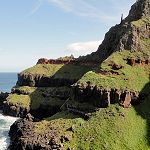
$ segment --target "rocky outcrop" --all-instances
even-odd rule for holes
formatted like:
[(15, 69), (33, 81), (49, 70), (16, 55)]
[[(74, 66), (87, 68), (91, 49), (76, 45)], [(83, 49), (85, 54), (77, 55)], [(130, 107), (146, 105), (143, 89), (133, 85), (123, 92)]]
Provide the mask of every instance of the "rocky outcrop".
[(87, 102), (92, 104), (97, 107), (104, 108), (102, 107), (107, 107), (111, 104), (118, 103), (122, 105), (124, 107), (129, 107), (132, 102), (134, 101), (134, 103), (139, 103), (142, 98), (139, 96), (143, 95), (140, 93), (139, 95), (139, 92), (126, 90), (124, 91), (117, 89), (108, 89), (100, 88), (96, 86), (93, 86), (95, 87), (89, 85), (87, 86), (83, 86), (75, 85), (77, 86), (73, 86), (72, 95), (72, 99), (79, 102), (84, 103), (82, 102)]
[(65, 86), (69, 86), (71, 85), (77, 81), (77, 79), (68, 79), (58, 78), (54, 78), (54, 76), (50, 77), (47, 77), (39, 75), (25, 74), (21, 74), (23, 73), (19, 74), (18, 73), (18, 78), (17, 85), (22, 86), (38, 87), (54, 87)]
[(7, 115), (17, 117), (22, 117), (22, 118), (26, 116), (30, 111), (30, 109), (28, 109), (21, 107), (17, 105), (12, 105), (8, 104), (5, 100), (4, 102), (3, 106), (3, 110), (2, 108), (4, 114)]
[(125, 60), (128, 62), (126, 63), (132, 66), (138, 65), (143, 66), (149, 66), (150, 64), (150, 60), (148, 59), (144, 60), (146, 59), (139, 59), (129, 58)]
[(114, 52), (118, 51), (127, 50), (133, 52), (141, 52), (143, 55), (143, 57), (147, 57), (149, 55), (146, 50), (149, 50), (150, 45), (148, 44), (150, 43), (143, 42), (150, 38), (150, 18), (149, 20), (150, 12), (150, 1), (148, 0), (137, 0), (137, 2), (132, 6), (129, 14), (128, 17), (121, 21), (121, 23), (113, 27), (107, 32), (103, 41), (96, 52), (94, 52), (91, 54), (84, 57), (81, 57), (78, 59), (87, 61), (92, 60), (99, 60), (99, 62), (101, 62), (107, 58)]
[(46, 150), (50, 149), (50, 145), (48, 148), (45, 143), (47, 143), (47, 139), (46, 137), (44, 141), (44, 138), (42, 138), (37, 134), (35, 134), (32, 130), (34, 127), (34, 123), (29, 121), (25, 119), (23, 120), (21, 119), (17, 121), (11, 126), (9, 134), (11, 141), (11, 143), (9, 147), (10, 150), (14, 150), (16, 149), (20, 150), (31, 149), (29, 150), (44, 149)]
[(133, 21), (131, 20), (137, 20), (142, 18), (149, 17), (150, 15), (150, 1), (148, 0), (137, 0), (135, 4), (132, 6), (128, 16), (126, 19), (129, 20)]
[(38, 60), (37, 64), (53, 64), (57, 65), (62, 64), (62, 65), (75, 64), (73, 65), (78, 64), (80, 64), (82, 66), (90, 66), (95, 65), (93, 66), (98, 65), (99, 61), (95, 60), (87, 61), (82, 60), (84, 61), (78, 59), (64, 60), (54, 59), (50, 59), (42, 58)]
[(4, 108), (3, 107), (3, 104), (7, 97), (8, 97), (9, 93), (5, 92), (7, 93), (0, 92), (0, 109)]
[(10, 150), (50, 150), (54, 149), (58, 150), (63, 149), (63, 143), (69, 141), (70, 139), (70, 137), (66, 135), (60, 134), (59, 136), (60, 131), (55, 130), (55, 132), (50, 124), (44, 131), (42, 131), (40, 135), (37, 130), (36, 132), (36, 122), (29, 121), (29, 119), (25, 118), (26, 119), (21, 119), (17, 121), (11, 126), (9, 134), (11, 141), (11, 143), (9, 147)]
[(78, 62), (74, 59), (68, 60), (51, 59), (42, 58), (38, 60), (37, 64), (74, 64)]
[[(31, 104), (27, 107), (29, 108), (24, 107), (24, 106), (13, 103), (13, 104), (10, 103), (5, 100), (3, 103), (3, 105), (2, 109), (4, 114), (7, 115), (24, 118), (28, 113), (30, 113), (36, 118), (40, 119), (40, 120), (46, 117), (47, 117), (51, 116), (60, 111), (60, 108), (65, 101), (70, 97), (70, 89), (66, 87), (61, 87), (63, 88), (50, 88), (45, 90), (45, 88), (41, 88), (36, 91), (36, 89), (32, 94), (32, 92), (30, 93), (23, 91), (18, 88), (13, 88), (13, 93), (11, 93), (12, 95), (14, 94), (19, 96), (20, 94), (21, 96), (25, 95), (29, 97), (30, 97)], [(37, 108), (33, 108), (32, 105), (32, 99), (35, 103), (37, 95), (41, 97), (41, 103), (39, 98), (38, 100), (37, 98)], [(50, 103), (51, 101), (52, 103), (52, 104)], [(56, 99), (56, 103), (55, 101)], [(43, 101), (45, 102), (42, 102)]]

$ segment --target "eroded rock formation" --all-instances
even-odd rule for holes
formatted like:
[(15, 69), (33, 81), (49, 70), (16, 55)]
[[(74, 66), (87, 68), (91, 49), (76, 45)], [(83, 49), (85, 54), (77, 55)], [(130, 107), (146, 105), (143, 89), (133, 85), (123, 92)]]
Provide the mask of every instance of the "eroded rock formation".
[(145, 66), (150, 65), (150, 60), (148, 59), (144, 60), (146, 59), (140, 59), (128, 58), (127, 60), (127, 64), (131, 65), (132, 66), (138, 65), (143, 66)]
[(75, 80), (77, 79), (68, 79), (58, 78), (54, 78), (54, 76), (47, 77), (40, 75), (24, 74), (20, 73), (22, 74), (18, 74), (18, 80), (17, 85), (22, 86), (38, 87), (54, 87), (65, 86), (69, 86), (77, 81)]
[(84, 86), (74, 85), (72, 89), (72, 99), (79, 102), (84, 103), (82, 102), (87, 102), (92, 104), (96, 106), (97, 107), (104, 108), (102, 107), (107, 107), (111, 104), (118, 103), (122, 105), (124, 107), (129, 107), (132, 102), (137, 103), (139, 103), (141, 99), (140, 96), (143, 93), (140, 93), (136, 91), (123, 90), (115, 89), (110, 89), (98, 88), (97, 86), (93, 86), (95, 87), (88, 85), (89, 86)]

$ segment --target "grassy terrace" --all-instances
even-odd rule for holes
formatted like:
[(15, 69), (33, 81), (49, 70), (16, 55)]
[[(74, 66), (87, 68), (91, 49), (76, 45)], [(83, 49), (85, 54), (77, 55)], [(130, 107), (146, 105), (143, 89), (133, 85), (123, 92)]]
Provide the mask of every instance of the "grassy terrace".
[[(106, 87), (111, 88), (125, 89), (127, 88), (131, 90), (141, 91), (144, 88), (145, 84), (149, 82), (150, 67), (148, 66), (143, 67), (139, 66), (138, 65), (133, 67), (127, 64), (127, 63), (124, 59), (129, 57), (129, 56), (136, 59), (137, 58), (142, 58), (143, 56), (141, 52), (135, 53), (127, 51), (117, 52), (113, 54), (98, 67), (94, 70), (93, 71), (89, 71), (89, 70), (93, 70), (88, 67), (81, 66), (77, 65), (64, 65), (66, 66), (58, 65), (50, 65), (52, 64), (44, 65), (37, 65), (22, 72), (22, 73), (43, 74), (46, 76), (50, 76), (54, 75), (57, 78), (64, 78), (71, 79), (75, 78), (80, 80), (77, 81), (80, 83), (86, 84), (87, 81), (90, 81), (92, 85), (102, 86), (106, 88)], [(28, 95), (22, 95), (12, 94), (8, 97), (7, 101), (12, 104), (17, 105), (16, 104), (26, 108), (27, 107), (31, 106), (31, 109), (37, 109), (42, 104), (53, 106), (56, 105), (62, 105), (63, 101), (60, 100), (55, 98), (47, 98), (43, 97), (43, 93), (45, 93), (49, 91), (54, 88), (41, 88), (22, 86), (24, 87), (18, 87), (19, 90), (23, 92), (27, 92), (30, 94)], [(111, 65), (109, 65), (113, 63), (119, 64), (123, 66), (123, 68), (117, 71), (119, 75), (112, 74), (104, 75), (98, 72), (101, 70), (108, 71), (114, 71)], [(66, 90), (64, 89), (60, 87), (59, 91)], [(149, 92), (149, 89), (147, 88), (147, 92)]]
[(55, 65), (49, 64), (45, 65), (43, 64), (40, 64), (36, 65), (30, 68), (23, 71), (22, 74), (35, 74), (42, 75), (51, 76), (55, 74), (53, 73), (56, 73), (59, 69), (63, 67), (63, 65)]
[[(65, 101), (61, 100), (58, 98), (46, 97), (46, 98), (42, 95), (48, 93), (52, 91), (56, 91), (56, 88), (38, 88), (34, 87), (22, 86), (23, 87), (18, 87), (15, 89), (19, 89), (17, 90), (24, 92), (24, 91), (28, 92), (28, 95), (19, 94), (15, 93), (17, 94), (10, 94), (8, 98), (7, 99), (7, 103), (12, 105), (16, 105), (21, 107), (24, 108), (32, 108), (30, 109), (34, 110), (38, 109), (41, 104), (47, 106), (45, 105), (50, 106), (61, 106), (64, 102)], [(61, 87), (57, 88), (57, 91), (61, 92), (65, 91), (69, 91), (69, 88), (65, 87)]]
[(10, 94), (8, 98), (7, 99), (7, 103), (10, 105), (18, 106), (28, 109), (30, 108), (30, 104), (31, 102), (29, 96), (25, 95)]
[(77, 65), (67, 64), (69, 65), (65, 65), (59, 64), (61, 65), (53, 64), (37, 64), (39, 65), (35, 65), (35, 66), (28, 69), (20, 73), (23, 74), (29, 74), (45, 76), (51, 77), (52, 75), (54, 78), (58, 78), (62, 79), (60, 78), (71, 79), (79, 79), (82, 75), (88, 71), (89, 71), (90, 67), (83, 66)]
[[(141, 91), (143, 88), (145, 84), (149, 82), (150, 66), (146, 66), (144, 67), (138, 66), (138, 65), (133, 67), (127, 64), (127, 62), (123, 59), (126, 58), (129, 56), (133, 58), (138, 58), (142, 57), (140, 53), (133, 53), (126, 51), (122, 51), (124, 52), (117, 52), (111, 55), (108, 59), (103, 62), (99, 68), (95, 71), (90, 71), (85, 74), (79, 81), (79, 82), (84, 84), (88, 81), (90, 81), (92, 85), (96, 85), (111, 88), (115, 88), (124, 89), (129, 88), (127, 89)], [(117, 71), (119, 75), (112, 74), (106, 75), (104, 75), (100, 73), (97, 73), (101, 70), (108, 71), (115, 71), (117, 70), (113, 70), (111, 65), (109, 65), (113, 63), (119, 64), (123, 66), (123, 68)]]

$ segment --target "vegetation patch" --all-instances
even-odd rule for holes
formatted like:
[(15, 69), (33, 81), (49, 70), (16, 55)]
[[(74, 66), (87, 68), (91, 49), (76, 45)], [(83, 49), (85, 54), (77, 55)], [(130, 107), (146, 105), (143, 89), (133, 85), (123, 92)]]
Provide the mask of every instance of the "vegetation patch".
[(36, 74), (40, 75), (51, 76), (55, 74), (63, 65), (48, 64), (38, 64), (30, 68), (25, 70), (22, 72), (20, 73), (23, 74), (35, 74), (36, 76)]
[(29, 109), (30, 107), (30, 105), (31, 101), (29, 96), (27, 95), (22, 95), (14, 94), (10, 94), (7, 98), (7, 103), (10, 105), (18, 106), (24, 108)]
[(65, 64), (67, 65), (59, 64), (37, 64), (39, 65), (35, 65), (35, 66), (28, 69), (20, 73), (23, 74), (39, 75), (41, 76), (52, 77), (52, 75), (54, 79), (78, 79), (84, 74), (88, 71), (89, 71), (91, 67), (77, 65), (71, 64)]
[[(135, 57), (136, 57), (136, 55), (139, 57), (138, 54), (134, 54), (132, 56), (132, 53), (127, 51), (122, 51), (124, 52), (117, 52), (113, 54), (106, 60), (101, 64), (101, 66), (94, 71), (90, 71), (85, 74), (78, 82), (84, 84), (86, 84), (86, 82), (90, 81), (92, 85), (96, 85), (100, 87), (101, 86), (107, 88), (129, 89), (132, 90), (140, 91), (144, 88), (145, 84), (149, 82), (149, 78), (150, 68), (147, 64), (147, 66), (139, 66), (141, 65), (132, 66), (128, 65), (126, 60), (128, 56)], [(112, 64), (114, 63), (123, 66), (121, 69), (117, 70), (117, 71), (112, 68)], [(111, 73), (106, 75), (101, 73), (101, 71), (105, 71), (109, 72), (113, 71), (117, 72), (117, 76), (116, 74), (111, 74)], [(130, 55), (128, 54), (131, 53)]]
[(150, 18), (142, 18), (144, 19), (140, 19), (136, 21), (133, 21), (132, 24), (138, 27), (142, 27), (144, 25), (148, 23), (150, 23)]
[[(79, 117), (67, 112), (62, 112), (55, 114), (55, 115), (40, 122), (36, 123), (34, 130), (36, 132), (39, 134), (44, 134), (44, 131), (50, 131), (51, 135), (55, 130), (55, 136), (59, 144), (60, 142), (60, 136), (64, 135), (70, 137), (68, 142), (63, 143), (64, 145), (64, 149), (70, 148), (71, 149), (82, 149), (87, 150), (92, 149), (97, 150), (101, 149), (114, 150), (118, 149), (125, 150), (136, 150), (149, 149), (149, 142), (148, 144), (149, 137), (147, 136), (148, 128), (148, 123), (150, 118), (149, 113), (149, 104), (148, 107), (150, 96), (146, 101), (138, 106), (125, 109), (117, 105), (112, 105), (108, 108), (104, 108), (100, 109), (93, 113), (92, 117), (86, 121)], [(143, 116), (141, 114), (144, 107)]]

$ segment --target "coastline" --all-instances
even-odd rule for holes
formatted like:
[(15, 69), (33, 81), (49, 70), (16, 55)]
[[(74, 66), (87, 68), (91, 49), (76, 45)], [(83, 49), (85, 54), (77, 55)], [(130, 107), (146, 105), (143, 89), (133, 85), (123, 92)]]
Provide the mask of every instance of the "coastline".
[[(10, 126), (17, 120), (17, 118), (10, 116), (7, 115), (3, 113), (3, 109), (2, 111), (3, 106), (2, 105), (0, 112), (0, 144), (1, 142), (0, 146), (0, 150), (6, 150), (8, 147), (10, 143), (10, 138), (8, 134), (10, 130)], [(3, 93), (12, 91), (11, 90), (11, 89), (15, 84), (17, 80), (17, 73), (15, 72), (0, 72), (0, 91)], [(0, 104), (1, 106), (1, 102), (4, 100), (0, 100), (1, 101)], [(2, 95), (1, 99), (3, 97)]]

